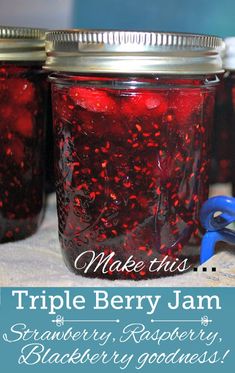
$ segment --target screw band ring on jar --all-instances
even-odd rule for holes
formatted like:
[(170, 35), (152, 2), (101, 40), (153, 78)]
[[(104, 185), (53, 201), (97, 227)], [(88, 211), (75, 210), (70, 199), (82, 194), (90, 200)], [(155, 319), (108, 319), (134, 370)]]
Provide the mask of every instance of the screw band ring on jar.
[(66, 30), (47, 32), (46, 39), (47, 60), (44, 68), (49, 70), (58, 71), (65, 71), (85, 73), (138, 73), (151, 74), (155, 73), (162, 74), (198, 75), (201, 74), (214, 74), (223, 72), (221, 57), (221, 52), (224, 48), (224, 44), (221, 38), (212, 36), (177, 33), (149, 32), (85, 30)]
[(229, 38), (225, 38), (225, 50), (222, 57), (223, 57), (223, 66), (225, 70), (234, 71), (235, 71), (235, 37), (227, 37)]
[(0, 61), (44, 61), (46, 57), (45, 50), (45, 29), (30, 28), (24, 27), (18, 27), (0, 26)]

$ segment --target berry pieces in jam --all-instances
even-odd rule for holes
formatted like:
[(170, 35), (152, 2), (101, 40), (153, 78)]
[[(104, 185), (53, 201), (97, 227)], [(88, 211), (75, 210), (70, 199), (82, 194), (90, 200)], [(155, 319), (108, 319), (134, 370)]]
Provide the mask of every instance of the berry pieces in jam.
[(44, 131), (45, 91), (45, 74), (40, 72), (40, 68), (16, 66), (12, 65), (2, 65), (0, 69), (0, 126), (1, 130), (0, 137), (1, 156), (0, 169), (0, 242), (4, 242), (13, 241), (25, 238), (35, 232), (42, 219), (44, 203), (43, 190), (43, 153)]
[(167, 257), (170, 262), (184, 259), (195, 260), (194, 252), (190, 244), (190, 239), (198, 236), (200, 228), (198, 216), (201, 204), (207, 198), (208, 188), (208, 146), (214, 101), (214, 90), (207, 89), (198, 78), (185, 82), (163, 81), (149, 80), (147, 86), (132, 89), (120, 87), (117, 82), (115, 89), (101, 82), (99, 88), (99, 77), (95, 87), (84, 86), (84, 78), (77, 77), (69, 84), (52, 83), (52, 92), (54, 116), (55, 152), (57, 199), (59, 222), (59, 234), (66, 262), (74, 272), (84, 274), (73, 267), (78, 254), (91, 249), (98, 254), (103, 252), (107, 255), (114, 252), (116, 260), (124, 262), (132, 255), (135, 261), (143, 260), (146, 268), (139, 273), (130, 272), (104, 274), (90, 271), (87, 275), (114, 278), (126, 278), (137, 279), (167, 275), (163, 270), (151, 274), (148, 269), (151, 260), (155, 258), (162, 260)]

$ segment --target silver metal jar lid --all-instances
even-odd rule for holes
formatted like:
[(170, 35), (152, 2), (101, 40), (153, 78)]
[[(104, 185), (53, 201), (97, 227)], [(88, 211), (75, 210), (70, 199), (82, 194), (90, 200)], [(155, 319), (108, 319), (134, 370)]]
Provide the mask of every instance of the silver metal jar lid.
[(151, 74), (155, 73), (164, 74), (210, 74), (223, 72), (222, 66), (222, 62), (220, 54), (224, 47), (224, 42), (219, 38), (214, 36), (198, 35), (182, 33), (154, 32), (147, 32), (99, 30), (84, 30), (77, 29), (73, 30), (57, 30), (46, 33), (46, 46), (47, 58), (44, 68), (53, 71), (85, 73), (138, 73)]
[(45, 34), (46, 30), (42, 29), (20, 27), (0, 26), (0, 61), (45, 61), (46, 56), (45, 49)]
[(231, 70), (231, 71), (235, 70), (235, 37), (229, 37), (224, 39), (225, 43), (225, 51), (223, 57), (222, 55), (223, 61), (223, 66), (225, 70)]

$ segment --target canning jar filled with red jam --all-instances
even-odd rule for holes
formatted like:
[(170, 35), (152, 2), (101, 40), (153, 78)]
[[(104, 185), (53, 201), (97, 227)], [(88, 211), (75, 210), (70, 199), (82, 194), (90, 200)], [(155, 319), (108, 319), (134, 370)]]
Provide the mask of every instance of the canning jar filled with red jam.
[[(235, 37), (229, 37), (225, 39), (225, 51), (223, 59), (223, 66), (226, 72), (224, 82), (224, 96), (225, 109), (221, 115), (227, 120), (223, 130), (221, 124), (220, 129), (220, 133), (218, 130), (218, 146), (221, 151), (221, 155), (227, 155), (224, 164), (229, 171), (229, 181), (232, 182), (232, 193), (234, 197), (235, 195), (235, 133)], [(225, 137), (226, 132), (226, 141), (222, 141), (223, 148), (219, 143), (221, 137)], [(220, 174), (224, 174), (223, 173), (220, 166)]]
[(235, 141), (235, 65), (234, 67), (234, 71), (232, 71), (229, 73), (229, 77), (231, 86), (232, 104), (232, 110), (233, 108), (232, 115), (232, 128), (233, 130), (231, 138), (230, 143), (233, 144), (232, 151), (232, 175), (232, 194), (235, 198), (235, 145), (234, 147)]
[(46, 75), (42, 68), (42, 64), (45, 59), (45, 31), (38, 29), (0, 26), (0, 33), (0, 151), (0, 242), (14, 241), (25, 238), (35, 232), (42, 220), (44, 203), (43, 190), (43, 165), (44, 127), (44, 120), (47, 84)]
[(113, 279), (142, 279), (174, 274), (191, 265), (198, 257), (191, 241), (200, 236), (199, 213), (201, 205), (208, 196), (208, 155), (213, 114), (215, 89), (222, 71), (220, 52), (223, 44), (221, 39), (209, 36), (150, 32), (138, 32), (69, 30), (49, 32), (46, 38), (47, 58), (45, 68), (51, 72), (53, 117), (54, 123), (56, 184), (60, 242), (66, 263), (71, 270), (78, 274)]
[(223, 65), (225, 72), (217, 89), (215, 103), (215, 112), (214, 129), (212, 139), (212, 153), (211, 172), (210, 179), (211, 183), (227, 183), (229, 186), (234, 179), (235, 153), (235, 149), (234, 145), (235, 137), (234, 115), (235, 101), (233, 97), (235, 90), (235, 81), (234, 77), (235, 67), (235, 37), (225, 38), (225, 50), (223, 54)]

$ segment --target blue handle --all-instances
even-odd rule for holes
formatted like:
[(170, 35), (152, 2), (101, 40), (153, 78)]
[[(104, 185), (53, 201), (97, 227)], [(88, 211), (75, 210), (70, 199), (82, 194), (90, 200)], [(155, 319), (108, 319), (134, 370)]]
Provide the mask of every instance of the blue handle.
[[(216, 196), (218, 197), (213, 197), (207, 200), (202, 207), (200, 214), (201, 223), (207, 231), (202, 240), (201, 247), (200, 259), (200, 263), (202, 264), (212, 257), (214, 253), (215, 246), (218, 241), (222, 241), (231, 244), (235, 244), (235, 231), (225, 227), (231, 223), (235, 221), (235, 198), (231, 197), (223, 196)], [(221, 213), (217, 216), (215, 216), (216, 211)]]

